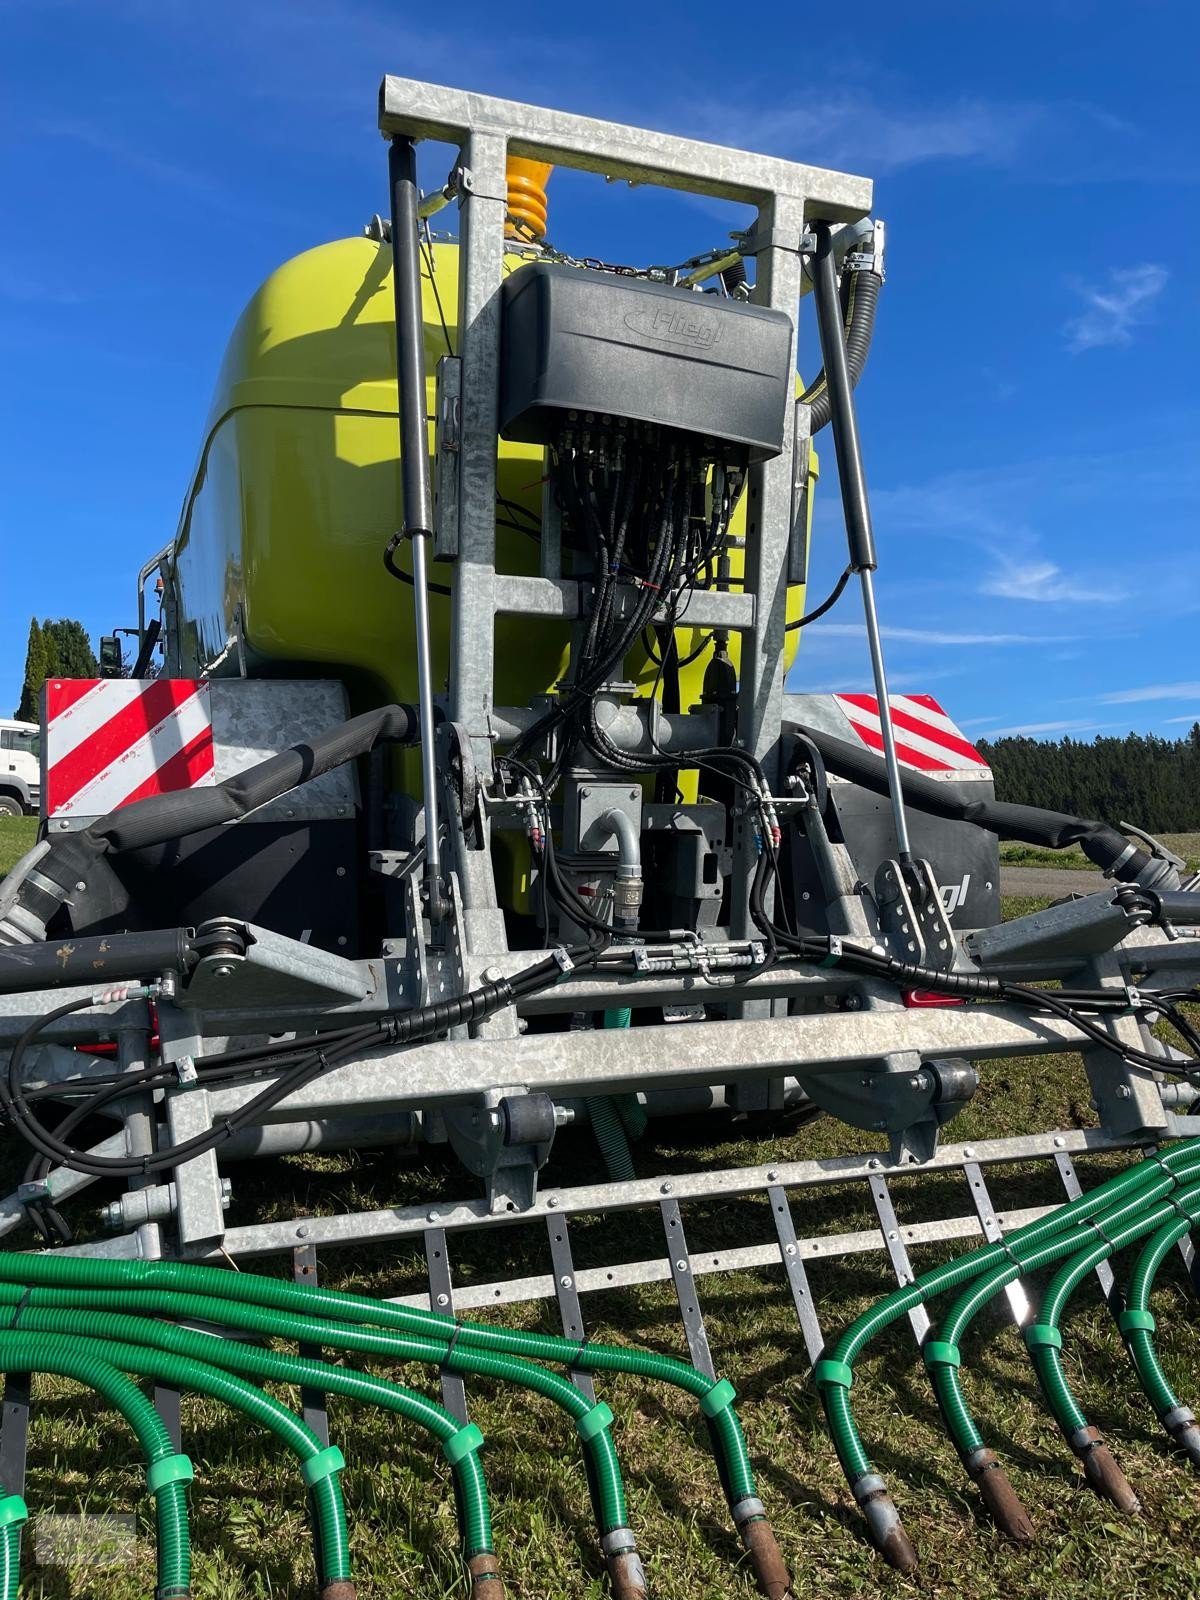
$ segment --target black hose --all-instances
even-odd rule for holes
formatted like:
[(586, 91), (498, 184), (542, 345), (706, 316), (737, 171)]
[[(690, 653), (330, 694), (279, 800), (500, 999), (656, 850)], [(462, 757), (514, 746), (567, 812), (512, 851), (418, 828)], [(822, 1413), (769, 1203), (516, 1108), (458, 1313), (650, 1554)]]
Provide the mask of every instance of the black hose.
[[(845, 313), (843, 321), (848, 368), (852, 388), (856, 387), (864, 369), (871, 345), (882, 279), (875, 271), (853, 270), (847, 268), (844, 275), (850, 280), (845, 299)], [(832, 411), (831, 400), (826, 380), (824, 367), (800, 398), (811, 407), (810, 436), (814, 436), (829, 423)]]
[[(1130, 852), (1128, 839), (1110, 824), (1029, 806), (988, 800), (965, 800), (945, 784), (908, 770), (904, 779), (905, 804), (925, 813), (950, 820), (974, 823), (1002, 838), (1062, 850), (1077, 843), (1091, 860), (1104, 871), (1112, 871), (1125, 856), (1115, 874), (1121, 881), (1134, 882), (1152, 860), (1148, 853), (1139, 849)], [(787, 723), (784, 730), (802, 734), (818, 749), (829, 771), (883, 796), (888, 793), (886, 768), (882, 760), (869, 751), (812, 728)]]

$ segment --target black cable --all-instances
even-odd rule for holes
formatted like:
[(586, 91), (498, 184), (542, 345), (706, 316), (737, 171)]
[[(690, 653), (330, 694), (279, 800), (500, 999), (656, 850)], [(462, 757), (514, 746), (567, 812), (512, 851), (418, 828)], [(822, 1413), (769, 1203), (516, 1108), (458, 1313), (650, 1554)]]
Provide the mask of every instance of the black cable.
[(812, 611), (786, 625), (785, 631), (794, 631), (814, 623), (831, 610), (840, 598), (854, 572), (853, 566), (848, 566), (840, 576), (832, 591), (823, 602)]

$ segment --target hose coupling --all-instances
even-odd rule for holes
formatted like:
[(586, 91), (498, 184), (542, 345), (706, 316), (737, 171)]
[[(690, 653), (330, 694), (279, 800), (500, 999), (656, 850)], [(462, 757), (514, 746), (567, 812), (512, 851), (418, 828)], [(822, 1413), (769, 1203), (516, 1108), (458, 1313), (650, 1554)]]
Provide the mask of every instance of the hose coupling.
[(784, 1560), (761, 1500), (747, 1496), (731, 1507), (734, 1520), (749, 1556), (758, 1589), (769, 1600), (794, 1600), (792, 1575)]
[(1029, 1543), (1034, 1539), (1035, 1531), (1031, 1520), (994, 1452), (984, 1446), (970, 1452), (965, 1461), (967, 1471), (977, 1486), (993, 1520), (1003, 1533), (1019, 1543)]
[(871, 1540), (891, 1566), (904, 1573), (912, 1572), (917, 1566), (916, 1551), (903, 1528), (898, 1511), (887, 1489), (884, 1479), (877, 1473), (867, 1473), (859, 1476), (851, 1485), (851, 1490), (866, 1519)]
[(1200, 1428), (1197, 1427), (1194, 1414), (1187, 1406), (1177, 1406), (1166, 1412), (1162, 1418), (1163, 1425), (1172, 1438), (1187, 1454), (1194, 1465), (1200, 1468)]
[(478, 1552), (468, 1559), (467, 1565), (471, 1583), (471, 1600), (504, 1600), (504, 1588), (496, 1556), (491, 1552)]
[(627, 1527), (619, 1527), (601, 1536), (601, 1546), (605, 1559), (613, 1600), (646, 1600), (646, 1580), (641, 1560), (638, 1554), (632, 1530)]
[(1140, 1501), (1096, 1428), (1090, 1426), (1075, 1430), (1069, 1437), (1070, 1446), (1082, 1463), (1085, 1477), (1090, 1485), (1126, 1514), (1138, 1514), (1142, 1509)]

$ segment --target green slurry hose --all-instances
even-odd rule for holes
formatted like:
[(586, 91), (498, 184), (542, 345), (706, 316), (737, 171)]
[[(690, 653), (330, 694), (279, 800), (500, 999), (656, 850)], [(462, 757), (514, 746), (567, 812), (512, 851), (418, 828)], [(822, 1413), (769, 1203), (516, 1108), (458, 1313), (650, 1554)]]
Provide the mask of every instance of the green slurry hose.
[[(1168, 1229), (1180, 1223), (1189, 1228), (1200, 1209), (1200, 1187), (1195, 1187), (1123, 1225), (1105, 1220), (1103, 1236), (1064, 1264), (1046, 1289), (1039, 1321), (1025, 1330), (1025, 1339), (1050, 1409), (1074, 1452), (1081, 1458), (1088, 1481), (1123, 1511), (1133, 1514), (1141, 1509), (1137, 1498), (1095, 1427), (1090, 1426), (1075, 1397), (1063, 1368), (1061, 1323), (1072, 1292), (1099, 1263), (1155, 1230), (1165, 1221)], [(1117, 1321), (1126, 1337), (1148, 1332), (1153, 1321), (1144, 1307), (1120, 1313)]]
[(7, 1493), (0, 1484), (0, 1600), (18, 1600), (20, 1573), (21, 1530), (28, 1519), (27, 1507), (21, 1496)]
[[(951, 1306), (938, 1333), (926, 1340), (923, 1351), (951, 1437), (971, 1476), (976, 1480), (1002, 1529), (1023, 1540), (1032, 1536), (1032, 1528), (1001, 1467), (987, 1448), (965, 1401), (959, 1374), (959, 1347), (968, 1325), (997, 1294), (1020, 1277), (1070, 1257), (1059, 1278), (1066, 1284), (1062, 1300), (1093, 1266), (1113, 1252), (1109, 1239), (1118, 1236), (1121, 1229), (1131, 1229), (1130, 1239), (1149, 1231), (1165, 1211), (1170, 1212), (1175, 1202), (1147, 1211), (1145, 1193), (1136, 1193), (1106, 1210), (1084, 1228), (1063, 1233), (1030, 1250), (1009, 1243), (1016, 1259), (977, 1278)], [(1088, 1480), (1128, 1510), (1137, 1506), (1101, 1438), (1082, 1421), (1063, 1430), (1083, 1462)], [(1080, 1251), (1080, 1232), (1099, 1246), (1096, 1254), (1089, 1245)], [(1058, 1320), (1059, 1310), (1043, 1311), (1042, 1323)], [(1076, 1271), (1076, 1262), (1084, 1256), (1093, 1257), (1089, 1266)]]
[(188, 1457), (176, 1453), (157, 1411), (135, 1383), (105, 1357), (104, 1347), (88, 1341), (6, 1332), (0, 1333), (0, 1369), (5, 1372), (50, 1373), (77, 1381), (96, 1392), (124, 1416), (136, 1436), (146, 1462), (147, 1486), (155, 1498), (157, 1534), (157, 1600), (186, 1600), (190, 1595), (190, 1541), (185, 1489), (193, 1474)]
[(484, 1324), (457, 1321), (438, 1313), (374, 1301), (364, 1296), (304, 1286), (245, 1272), (234, 1273), (193, 1263), (120, 1261), (55, 1255), (0, 1255), (0, 1280), (23, 1285), (123, 1290), (170, 1290), (187, 1295), (211, 1295), (220, 1300), (393, 1329), (425, 1336), (447, 1349), (453, 1341), (455, 1357), (471, 1352), (491, 1351), (588, 1370), (622, 1372), (682, 1388), (699, 1402), (712, 1436), (725, 1492), (761, 1589), (773, 1600), (787, 1594), (791, 1582), (760, 1500), (739, 1419), (733, 1405), (734, 1391), (725, 1380), (715, 1381), (675, 1358), (603, 1344), (579, 1343), (554, 1336), (502, 1329)]
[[(645, 1130), (646, 1120), (636, 1094), (590, 1096), (586, 1102), (593, 1132), (602, 1156), (608, 1177), (615, 1182), (633, 1182), (636, 1175), (629, 1139), (638, 1137)], [(632, 1015), (630, 1008), (614, 1008), (603, 1011), (603, 1025), (605, 1029), (629, 1029)]]
[(315, 1433), (296, 1415), (259, 1388), (213, 1364), (153, 1345), (144, 1339), (145, 1325), (139, 1318), (100, 1315), (82, 1310), (40, 1310), (28, 1305), (21, 1310), (21, 1326), (24, 1331), (70, 1336), (74, 1348), (90, 1344), (96, 1353), (123, 1372), (156, 1378), (174, 1387), (205, 1394), (232, 1407), (268, 1429), (299, 1458), (303, 1483), (312, 1496), (319, 1562), (318, 1580), (323, 1594), (332, 1589), (340, 1600), (353, 1600), (348, 1534), (344, 1505), (338, 1475), (345, 1465), (340, 1450), (324, 1447)]
[(1164, 1260), (1176, 1243), (1194, 1228), (1199, 1207), (1195, 1202), (1182, 1201), (1181, 1208), (1187, 1214), (1168, 1221), (1150, 1237), (1137, 1259), (1130, 1278), (1125, 1309), (1118, 1320), (1142, 1387), (1168, 1434), (1187, 1454), (1195, 1466), (1200, 1468), (1200, 1430), (1191, 1409), (1179, 1401), (1163, 1370), (1154, 1345), (1155, 1321), (1149, 1307), (1156, 1277)]
[(982, 1246), (919, 1277), (911, 1284), (891, 1293), (851, 1324), (817, 1364), (815, 1374), (835, 1450), (854, 1495), (865, 1514), (872, 1539), (891, 1564), (907, 1572), (916, 1566), (916, 1553), (903, 1529), (883, 1478), (875, 1471), (855, 1425), (850, 1397), (854, 1363), (869, 1341), (907, 1312), (998, 1267), (1007, 1265), (1065, 1230), (1071, 1232), (1126, 1198), (1144, 1206), (1181, 1185), (1191, 1174), (1200, 1170), (1200, 1140), (1189, 1140), (1163, 1156), (1148, 1157), (1097, 1188), (1008, 1236), (1005, 1241)]

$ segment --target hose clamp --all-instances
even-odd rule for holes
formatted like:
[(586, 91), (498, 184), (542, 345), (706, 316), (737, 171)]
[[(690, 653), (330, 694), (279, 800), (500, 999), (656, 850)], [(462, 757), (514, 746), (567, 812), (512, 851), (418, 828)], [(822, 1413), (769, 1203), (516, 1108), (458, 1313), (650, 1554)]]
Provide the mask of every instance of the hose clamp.
[(841, 1361), (830, 1359), (821, 1359), (815, 1364), (814, 1371), (815, 1380), (819, 1387), (839, 1387), (849, 1390), (853, 1383), (853, 1372), (850, 1365)]
[(452, 1467), (456, 1465), (467, 1456), (478, 1451), (484, 1443), (484, 1436), (476, 1424), (469, 1422), (444, 1441), (442, 1447), (446, 1459)]
[(190, 1460), (185, 1454), (173, 1454), (151, 1463), (147, 1469), (146, 1478), (150, 1494), (157, 1494), (164, 1488), (174, 1483), (186, 1484), (194, 1480), (194, 1470)]
[(568, 974), (574, 970), (575, 964), (565, 947), (559, 945), (551, 953), (552, 957), (564, 975)]
[(1133, 1331), (1155, 1332), (1157, 1324), (1153, 1314), (1148, 1310), (1136, 1308), (1125, 1308), (1118, 1315), (1118, 1327), (1123, 1334)]
[(583, 1442), (588, 1442), (610, 1427), (614, 1420), (613, 1413), (605, 1402), (598, 1402), (576, 1420), (576, 1429)]
[(346, 1464), (340, 1449), (336, 1446), (328, 1446), (302, 1462), (301, 1469), (303, 1479), (307, 1487), (312, 1488), (318, 1483), (342, 1471)]
[(952, 1342), (933, 1339), (925, 1341), (922, 1347), (922, 1356), (928, 1366), (961, 1367), (961, 1354), (958, 1346)]
[(26, 1503), (22, 1497), (14, 1494), (0, 1499), (0, 1528), (14, 1526), (20, 1526), (26, 1523), (29, 1515)]
[(730, 1408), (736, 1397), (736, 1391), (731, 1383), (726, 1379), (721, 1379), (710, 1388), (699, 1400), (700, 1409), (708, 1419), (713, 1420), (722, 1412)]
[(636, 1551), (636, 1541), (632, 1530), (628, 1527), (622, 1526), (603, 1534), (600, 1541), (603, 1554), (607, 1557), (611, 1557)]
[(1053, 1325), (1038, 1323), (1033, 1323), (1025, 1329), (1023, 1335), (1026, 1345), (1029, 1349), (1042, 1348), (1062, 1349), (1063, 1341), (1061, 1331)]
[(735, 1524), (740, 1528), (743, 1524), (766, 1517), (765, 1505), (758, 1497), (748, 1496), (735, 1503), (731, 1508)]

